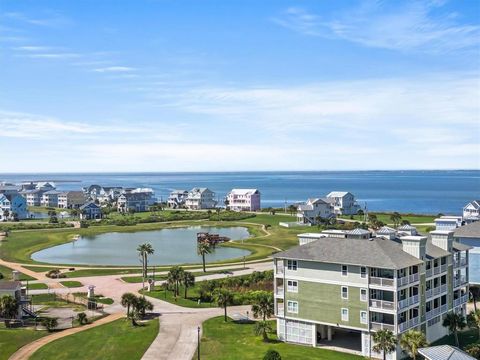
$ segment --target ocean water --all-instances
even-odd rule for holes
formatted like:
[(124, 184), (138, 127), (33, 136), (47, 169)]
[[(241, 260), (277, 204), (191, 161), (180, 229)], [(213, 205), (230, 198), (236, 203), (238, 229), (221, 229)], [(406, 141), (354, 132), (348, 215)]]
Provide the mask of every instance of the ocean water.
[(33, 180), (51, 180), (56, 182), (58, 190), (77, 190), (84, 186), (95, 184), (106, 186), (143, 187), (150, 187), (154, 189), (157, 198), (165, 200), (172, 189), (190, 189), (195, 186), (207, 187), (216, 192), (219, 199), (223, 198), (231, 188), (258, 188), (262, 194), (262, 207), (283, 207), (285, 203), (289, 204), (305, 200), (310, 197), (322, 197), (331, 191), (350, 191), (355, 195), (361, 205), (372, 211), (393, 211), (429, 214), (461, 214), (463, 206), (471, 200), (480, 198), (480, 170), (460, 170), (458, 171), (329, 171), (307, 172), (236, 172), (214, 173), (112, 173), (0, 174), (0, 181), (17, 182)]

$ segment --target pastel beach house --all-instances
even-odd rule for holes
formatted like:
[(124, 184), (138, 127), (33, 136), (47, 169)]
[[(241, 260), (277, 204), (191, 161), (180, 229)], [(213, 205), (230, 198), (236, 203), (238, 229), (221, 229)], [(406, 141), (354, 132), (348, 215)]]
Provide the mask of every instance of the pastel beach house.
[(232, 189), (228, 194), (225, 201), (226, 207), (227, 209), (235, 211), (259, 211), (261, 206), (261, 195), (259, 189)]

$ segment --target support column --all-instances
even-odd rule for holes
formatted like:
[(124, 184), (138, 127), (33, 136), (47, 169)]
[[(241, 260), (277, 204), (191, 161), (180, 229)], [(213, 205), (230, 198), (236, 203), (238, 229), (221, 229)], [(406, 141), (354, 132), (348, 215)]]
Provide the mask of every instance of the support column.
[(330, 341), (332, 340), (332, 328), (331, 326), (327, 326), (327, 340)]
[(317, 324), (312, 324), (312, 346), (315, 347), (316, 347), (317, 343)]

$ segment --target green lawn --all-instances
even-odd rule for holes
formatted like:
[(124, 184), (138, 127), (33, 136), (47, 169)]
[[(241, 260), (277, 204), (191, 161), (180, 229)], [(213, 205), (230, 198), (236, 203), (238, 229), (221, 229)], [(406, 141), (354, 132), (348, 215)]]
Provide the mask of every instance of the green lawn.
[(133, 274), (137, 274), (141, 273), (141, 268), (129, 269), (115, 269), (109, 268), (111, 269), (85, 269), (77, 270), (70, 272), (65, 272), (66, 277), (69, 278), (84, 277), (93, 276), (114, 275)]
[[(475, 342), (480, 341), (478, 337), (478, 331), (475, 329), (472, 329), (468, 330), (459, 332), (459, 339), (460, 347), (463, 348), (468, 345)], [(454, 336), (452, 335), (448, 335), (436, 341), (431, 344), (432, 346), (439, 345), (451, 345), (456, 346)]]
[[(0, 265), (0, 272), (3, 276), (3, 279), (0, 280), (12, 280), (12, 272), (13, 270), (7, 267)], [(28, 275), (21, 273), (20, 274), (20, 279), (21, 281), (28, 280), (35, 280), (34, 278)], [(0, 248), (1, 250), (1, 246)]]
[(83, 311), (87, 308), (83, 305), (70, 303), (62, 299), (56, 297), (54, 293), (48, 294), (42, 294), (32, 295), (32, 305), (44, 305), (47, 307), (70, 307), (75, 309), (78, 311)]
[[(401, 214), (401, 220), (405, 220), (409, 221), (412, 225), (416, 223), (432, 223), (437, 216), (427, 215), (405, 214)], [(386, 224), (393, 224), (392, 220), (390, 219), (391, 213), (378, 213), (370, 212), (370, 214), (375, 214), (378, 220)], [(361, 223), (365, 218), (362, 216), (354, 215), (353, 218)], [(343, 216), (342, 218), (346, 219), (350, 219), (350, 216)]]
[(42, 273), (40, 272), (45, 272), (53, 270), (55, 270), (59, 269), (58, 267), (54, 267), (38, 266), (24, 266), (24, 268), (25, 268), (32, 271)]
[(159, 287), (155, 287), (155, 291), (150, 292), (141, 290), (140, 292), (145, 295), (165, 301), (169, 302), (173, 304), (185, 307), (194, 308), (203, 308), (214, 307), (217, 305), (214, 303), (203, 303), (205, 302), (198, 303), (199, 294), (197, 284), (193, 287), (188, 289), (187, 296), (186, 300), (184, 297), (184, 288), (182, 285), (180, 288), (180, 293), (179, 297), (175, 298), (172, 291), (166, 291)]
[[(94, 297), (98, 303), (109, 305), (113, 304), (113, 299), (105, 297), (104, 296), (100, 294), (96, 294)], [(82, 298), (87, 299), (87, 293), (85, 292), (77, 292), (72, 295)]]
[(48, 286), (46, 284), (42, 283), (28, 283), (28, 287), (27, 285), (28, 290), (39, 290), (48, 289)]
[[(270, 334), (271, 342), (267, 343), (263, 342), (260, 337), (254, 335), (253, 330), (254, 324), (238, 324), (229, 319), (225, 324), (223, 317), (217, 317), (203, 322), (203, 334), (201, 342), (201, 358), (205, 360), (256, 360), (261, 359), (268, 349), (273, 349), (279, 352), (282, 358), (288, 360), (322, 359), (337, 360), (359, 360), (364, 358), (359, 356), (306, 346), (288, 344), (276, 341), (276, 334)], [(275, 321), (271, 322), (273, 329), (275, 326)]]
[(60, 360), (68, 360), (72, 359), (81, 360), (92, 360), (96, 359), (107, 360), (133, 360), (140, 359), (158, 334), (159, 322), (157, 319), (147, 322), (143, 326), (133, 327), (130, 322), (124, 319), (120, 319), (107, 324), (103, 325), (59, 339), (48, 344), (36, 351), (30, 358), (32, 360), (49, 360), (53, 359)]
[[(213, 270), (209, 271), (208, 268), (206, 272), (200, 271), (196, 271), (192, 272), (195, 277), (200, 276), (204, 276), (208, 275), (225, 273), (225, 270)], [(129, 283), (141, 283), (143, 279), (142, 276), (131, 276), (127, 277), (122, 277), (121, 279), (126, 282)], [(155, 280), (158, 281), (166, 280), (167, 276), (168, 275), (155, 275)], [(244, 268), (243, 267), (240, 267), (236, 268), (228, 269), (228, 271), (234, 271), (243, 270)], [(247, 270), (249, 268), (247, 267), (246, 267)], [(188, 269), (184, 269), (187, 270), (188, 272)]]
[(70, 288), (81, 287), (84, 285), (81, 282), (77, 281), (61, 281), (60, 283), (64, 286)]
[(0, 326), (0, 360), (6, 360), (15, 352), (20, 348), (25, 345), (31, 342), (48, 334), (48, 332), (44, 331), (38, 331), (31, 329), (6, 329), (2, 323)]

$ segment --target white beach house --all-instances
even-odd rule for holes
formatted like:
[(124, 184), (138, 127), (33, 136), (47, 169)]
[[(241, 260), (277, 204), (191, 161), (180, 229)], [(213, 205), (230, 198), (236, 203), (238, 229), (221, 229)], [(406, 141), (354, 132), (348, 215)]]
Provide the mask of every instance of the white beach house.
[(193, 188), (188, 194), (185, 204), (186, 208), (193, 210), (208, 209), (212, 209), (216, 207), (217, 202), (215, 199), (215, 193), (207, 188)]
[(463, 208), (463, 220), (468, 223), (471, 222), (480, 220), (480, 200), (474, 200), (470, 202)]
[(356, 215), (359, 209), (360, 211), (360, 207), (357, 203), (353, 194), (349, 192), (339, 191), (333, 191), (327, 195), (327, 198), (333, 200), (334, 213), (340, 215)]
[(309, 199), (303, 204), (297, 205), (297, 222), (302, 224), (306, 224), (315, 225), (320, 218), (325, 219), (335, 216), (334, 212), (334, 208), (331, 199), (325, 198), (316, 198), (314, 199)]

